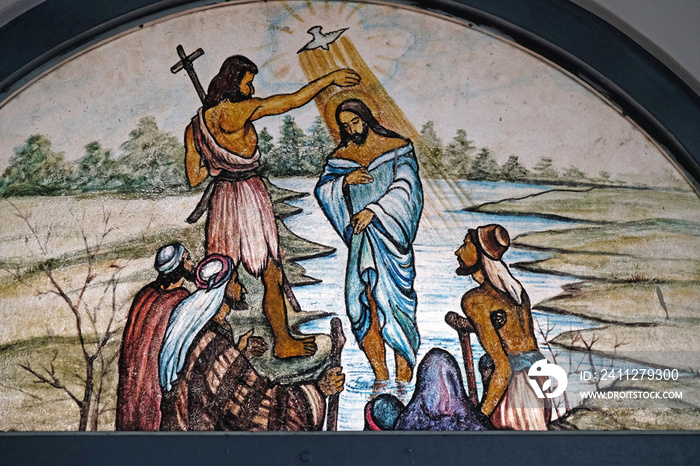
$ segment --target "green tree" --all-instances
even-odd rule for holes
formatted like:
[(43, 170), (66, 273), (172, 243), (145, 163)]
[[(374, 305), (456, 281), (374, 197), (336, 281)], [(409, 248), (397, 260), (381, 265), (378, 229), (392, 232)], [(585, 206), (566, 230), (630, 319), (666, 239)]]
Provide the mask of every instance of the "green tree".
[(605, 183), (609, 183), (611, 180), (611, 175), (609, 172), (605, 171), (600, 171), (599, 174), (599, 181), (601, 181)]
[(528, 170), (519, 162), (519, 157), (517, 156), (511, 155), (507, 161), (503, 164), (501, 171), (501, 176), (503, 180), (511, 182), (518, 181), (522, 181), (528, 178), (530, 174)]
[(467, 135), (465, 129), (458, 129), (456, 135), (450, 143), (445, 147), (442, 160), (442, 164), (448, 173), (453, 176), (461, 178), (465, 178), (469, 173), (473, 160), (472, 154), (477, 149), (473, 144), (474, 141), (467, 139)]
[(559, 176), (556, 170), (553, 166), (553, 162), (551, 158), (547, 157), (541, 157), (538, 161), (533, 168), (536, 177), (542, 179), (555, 179)]
[(303, 130), (298, 126), (292, 116), (286, 115), (283, 119), (278, 143), (271, 151), (268, 160), (269, 174), (277, 176), (296, 176), (304, 174), (301, 159), (302, 147), (304, 143), (305, 137)]
[(258, 149), (261, 155), (260, 162), (260, 171), (265, 175), (269, 175), (271, 171), (271, 165), (270, 154), (274, 149), (273, 136), (268, 132), (267, 127), (264, 127), (258, 135)]
[(563, 173), (563, 178), (572, 181), (581, 181), (586, 179), (586, 174), (578, 168), (573, 165), (567, 169)]
[(65, 161), (64, 153), (51, 151), (51, 141), (44, 135), (36, 134), (29, 137), (23, 145), (14, 148), (14, 155), (10, 158), (9, 165), (0, 178), (0, 190), (4, 196), (41, 195), (50, 195), (65, 192), (73, 175), (73, 165)]
[(303, 144), (301, 165), (305, 169), (303, 175), (306, 176), (316, 176), (321, 175), (326, 158), (333, 152), (335, 146), (325, 124), (320, 116), (317, 116), (309, 129), (309, 132)]
[(497, 181), (500, 177), (500, 168), (488, 148), (484, 147), (480, 151), (475, 158), (468, 174), (468, 179), (484, 181)]
[(93, 141), (85, 146), (85, 155), (76, 162), (77, 167), (75, 173), (73, 186), (84, 191), (111, 190), (119, 188), (123, 183), (123, 179), (116, 171), (118, 165), (116, 160), (113, 156), (111, 150), (104, 149), (99, 142)]
[(416, 145), (417, 149), (419, 162), (431, 173), (437, 174), (444, 169), (442, 164), (443, 144), (435, 131), (433, 121), (429, 121), (423, 125), (420, 134), (420, 138)]
[(273, 140), (273, 136), (268, 132), (267, 127), (264, 127), (258, 135), (258, 149), (263, 157), (271, 152), (274, 147)]
[(171, 134), (159, 130), (154, 117), (145, 117), (139, 120), (136, 128), (129, 133), (129, 139), (120, 146), (124, 154), (119, 160), (119, 173), (126, 179), (122, 189), (128, 191), (153, 191), (157, 192), (187, 190), (187, 184), (184, 163), (185, 151), (181, 142)]

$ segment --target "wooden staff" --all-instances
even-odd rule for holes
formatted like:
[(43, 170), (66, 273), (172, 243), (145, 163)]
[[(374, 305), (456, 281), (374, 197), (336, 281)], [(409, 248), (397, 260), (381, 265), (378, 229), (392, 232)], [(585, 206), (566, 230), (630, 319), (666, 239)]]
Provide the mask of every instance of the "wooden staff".
[(448, 325), (457, 331), (462, 351), (467, 380), (468, 392), (468, 396), (475, 406), (478, 406), (478, 402), (476, 382), (470, 339), (470, 334), (476, 331), (468, 319), (454, 312), (450, 312), (445, 315), (445, 320)]
[[(342, 327), (341, 319), (337, 317), (333, 317), (331, 321), (331, 333), (332, 347), (329, 360), (329, 367), (341, 366), (341, 355), (346, 339)], [(328, 401), (327, 418), (326, 425), (327, 431), (337, 431), (338, 412), (340, 392), (329, 397)]]

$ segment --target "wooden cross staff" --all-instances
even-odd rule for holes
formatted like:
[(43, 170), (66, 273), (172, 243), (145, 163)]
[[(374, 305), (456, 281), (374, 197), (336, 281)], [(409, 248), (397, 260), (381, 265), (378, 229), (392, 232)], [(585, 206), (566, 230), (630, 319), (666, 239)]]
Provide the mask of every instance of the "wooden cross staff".
[(203, 48), (199, 48), (194, 52), (188, 56), (186, 54), (182, 45), (178, 45), (176, 49), (181, 60), (174, 65), (170, 69), (173, 74), (177, 73), (183, 69), (186, 71), (194, 86), (202, 103), (204, 102), (206, 94), (197, 76), (193, 66), (193, 61), (204, 54)]
[(476, 331), (468, 319), (454, 312), (450, 312), (445, 316), (445, 320), (448, 325), (457, 331), (462, 351), (467, 380), (468, 392), (468, 396), (475, 406), (478, 406), (477, 390), (471, 346), (470, 341), (470, 334)]

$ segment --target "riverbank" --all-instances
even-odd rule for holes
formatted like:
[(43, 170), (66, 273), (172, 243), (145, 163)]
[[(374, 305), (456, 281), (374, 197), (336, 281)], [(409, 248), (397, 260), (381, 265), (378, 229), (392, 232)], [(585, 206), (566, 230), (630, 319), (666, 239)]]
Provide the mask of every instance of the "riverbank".
[[(99, 386), (101, 401), (100, 430), (113, 430), (116, 401), (116, 361), (122, 330), (131, 301), (138, 290), (154, 278), (153, 256), (158, 247), (173, 241), (181, 241), (197, 259), (203, 257), (204, 219), (192, 226), (183, 220), (198, 201), (200, 194), (190, 193), (182, 196), (156, 196), (139, 199), (105, 195), (43, 198), (16, 198), (2, 204), (4, 224), (0, 227), (0, 237), (5, 255), (2, 266), (7, 271), (0, 280), (0, 430), (77, 430), (78, 412), (76, 404), (61, 390), (42, 383), (19, 365), (28, 365), (43, 373), (43, 368), (51, 370), (70, 393), (82, 394), (84, 387), (80, 374), (84, 374), (84, 362), (77, 336), (74, 317), (61, 298), (51, 293), (37, 293), (51, 289), (45, 275), (41, 271), (41, 264), (50, 259), (53, 276), (72, 296), (80, 290), (90, 267), (94, 276), (89, 281), (84, 298), (94, 312), (94, 324), (83, 315), (84, 330), (90, 339), (94, 328), (103, 331), (111, 321), (113, 336), (102, 354), (109, 363)], [(307, 275), (297, 261), (331, 254), (335, 249), (305, 240), (288, 230), (282, 220), (301, 211), (286, 203), (307, 194), (279, 188), (267, 182), (277, 220), (287, 277), (293, 286), (317, 283), (318, 279)], [(329, 330), (316, 333), (317, 352), (313, 357), (277, 360), (270, 350), (252, 362), (265, 376), (287, 383), (315, 377), (325, 367), (331, 348)], [(248, 290), (249, 310), (232, 312), (228, 319), (237, 336), (252, 328), (270, 344), (272, 340), (270, 328), (262, 312), (261, 305), (263, 289), (261, 283), (243, 272), (240, 277)], [(311, 309), (289, 313), (289, 326), (296, 334), (303, 323), (326, 317), (326, 313)], [(117, 282), (114, 295), (115, 313), (110, 313), (110, 278), (115, 270)], [(93, 253), (88, 262), (81, 231), (85, 233)], [(43, 244), (42, 249), (26, 223), (19, 215), (24, 215)], [(104, 231), (108, 231), (98, 250), (96, 245)], [(13, 275), (16, 270), (24, 285)]]
[[(535, 307), (544, 311), (585, 317), (601, 323), (599, 327), (562, 333), (551, 341), (554, 346), (640, 362), (653, 367), (675, 369), (688, 376), (679, 381), (664, 381), (664, 389), (681, 389), (685, 399), (698, 399), (700, 388), (697, 375), (700, 370), (700, 218), (700, 201), (693, 191), (620, 188), (587, 188), (581, 189), (553, 190), (523, 197), (485, 204), (468, 210), (505, 215), (531, 215), (568, 220), (581, 225), (574, 228), (523, 234), (513, 239), (513, 247), (547, 252), (547, 258), (512, 265), (523, 270), (580, 278), (580, 282), (566, 286), (561, 294), (538, 303)], [(660, 402), (660, 410), (654, 411), (642, 401), (636, 404), (637, 414), (643, 409), (649, 421), (643, 424), (637, 423), (636, 417), (604, 400), (587, 401), (559, 422), (572, 428), (609, 428), (700, 429), (699, 403), (693, 402), (679, 404), (675, 401)], [(627, 390), (636, 385), (621, 381), (606, 390)], [(615, 423), (598, 423), (597, 418), (617, 416)], [(669, 415), (679, 422), (670, 422)]]

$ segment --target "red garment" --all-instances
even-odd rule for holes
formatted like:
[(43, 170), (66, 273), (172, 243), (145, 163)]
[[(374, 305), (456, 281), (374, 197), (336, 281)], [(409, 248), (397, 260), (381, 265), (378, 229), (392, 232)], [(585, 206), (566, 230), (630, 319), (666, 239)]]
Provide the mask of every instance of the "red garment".
[(159, 380), (158, 366), (160, 349), (171, 313), (180, 302), (190, 295), (185, 288), (176, 288), (172, 290), (163, 290), (155, 282), (147, 285), (136, 295), (132, 304), (124, 330), (119, 361), (119, 379), (117, 393), (116, 430), (159, 431), (161, 416), (160, 406), (162, 395)]

